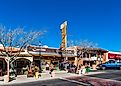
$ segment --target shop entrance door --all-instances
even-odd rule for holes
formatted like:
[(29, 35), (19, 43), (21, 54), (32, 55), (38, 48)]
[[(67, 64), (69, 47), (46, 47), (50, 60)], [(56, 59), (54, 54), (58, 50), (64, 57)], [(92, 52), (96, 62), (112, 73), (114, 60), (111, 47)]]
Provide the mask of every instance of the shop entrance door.
[(39, 67), (41, 73), (41, 61), (39, 60), (34, 60), (35, 66)]

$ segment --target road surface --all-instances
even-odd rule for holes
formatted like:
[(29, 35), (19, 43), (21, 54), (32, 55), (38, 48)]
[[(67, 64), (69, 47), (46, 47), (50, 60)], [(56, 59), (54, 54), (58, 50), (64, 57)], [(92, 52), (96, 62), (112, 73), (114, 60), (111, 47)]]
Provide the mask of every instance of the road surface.
[(102, 70), (106, 72), (104, 73), (96, 74), (90, 75), (86, 75), (90, 77), (95, 77), (105, 79), (109, 79), (114, 80), (121, 81), (121, 70)]
[(34, 82), (24, 83), (18, 84), (4, 85), (5, 86), (90, 86), (88, 85), (84, 85), (77, 83), (72, 82), (70, 81), (59, 79), (55, 79), (51, 80), (39, 81)]

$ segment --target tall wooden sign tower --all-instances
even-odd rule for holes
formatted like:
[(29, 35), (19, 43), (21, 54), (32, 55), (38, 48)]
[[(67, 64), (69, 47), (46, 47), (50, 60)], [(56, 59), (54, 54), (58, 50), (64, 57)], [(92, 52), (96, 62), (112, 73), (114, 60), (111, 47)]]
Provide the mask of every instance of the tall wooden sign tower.
[(62, 26), (60, 27), (62, 36), (62, 40), (60, 48), (62, 50), (66, 50), (67, 44), (67, 21), (66, 21), (60, 25)]

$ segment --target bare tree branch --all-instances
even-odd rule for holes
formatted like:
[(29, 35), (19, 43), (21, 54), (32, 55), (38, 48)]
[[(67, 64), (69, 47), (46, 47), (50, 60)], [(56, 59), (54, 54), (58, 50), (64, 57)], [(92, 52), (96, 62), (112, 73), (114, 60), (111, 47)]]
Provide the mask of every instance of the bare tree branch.
[(79, 67), (79, 61), (83, 58), (85, 53), (90, 53), (90, 49), (92, 49), (96, 47), (97, 47), (97, 43), (95, 43), (91, 41), (86, 40), (83, 40), (79, 41), (72, 41), (68, 42), (70, 43), (70, 46), (77, 46), (76, 52), (77, 54), (77, 71)]
[(28, 44), (32, 44), (30, 43), (32, 42), (39, 36), (43, 34), (43, 32), (39, 31), (34, 31), (26, 32), (22, 29), (24, 28), (20, 28), (12, 29), (6, 28), (6, 27), (1, 25), (0, 28), (0, 42), (2, 50), (0, 51), (2, 55), (3, 54), (6, 58), (7, 56), (10, 60), (10, 64), (15, 60), (17, 56), (19, 56), (21, 52), (25, 49)]

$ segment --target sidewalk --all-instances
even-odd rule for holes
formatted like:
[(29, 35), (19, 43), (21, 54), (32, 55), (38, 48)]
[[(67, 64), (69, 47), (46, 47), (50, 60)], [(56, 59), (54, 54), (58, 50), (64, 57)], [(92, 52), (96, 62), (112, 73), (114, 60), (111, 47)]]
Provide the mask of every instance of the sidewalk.
[(51, 77), (49, 73), (45, 72), (47, 73), (41, 73), (41, 77), (39, 79), (35, 79), (35, 77), (29, 77), (28, 79), (26, 75), (18, 75), (16, 79), (17, 80), (10, 81), (12, 82), (4, 83), (4, 81), (0, 81), (0, 85), (5, 85), (14, 84), (25, 83), (37, 81), (44, 80), (57, 79), (57, 78), (68, 77), (77, 76), (77, 74), (74, 74), (68, 73), (65, 71), (55, 71), (55, 77)]
[[(35, 79), (35, 77), (26, 78), (28, 77), (25, 75), (18, 75), (16, 79), (17, 80), (14, 80), (8, 83), (4, 83), (4, 81), (0, 81), (0, 85), (6, 85), (13, 84), (26, 83), (31, 82), (38, 81), (42, 80), (40, 81), (45, 80), (56, 79), (60, 78), (61, 79), (72, 77), (79, 77), (84, 75), (81, 75), (71, 73), (67, 73), (66, 71), (55, 71), (55, 77), (51, 77), (49, 73), (50, 72), (42, 73), (41, 72), (41, 77), (39, 79)], [(95, 74), (102, 73), (104, 72), (90, 72), (86, 74), (85, 75)]]

